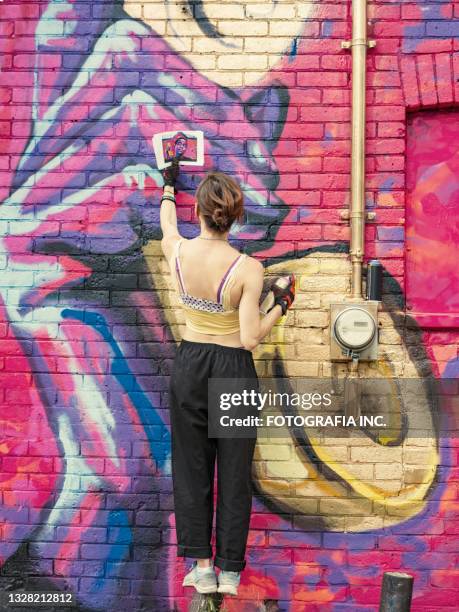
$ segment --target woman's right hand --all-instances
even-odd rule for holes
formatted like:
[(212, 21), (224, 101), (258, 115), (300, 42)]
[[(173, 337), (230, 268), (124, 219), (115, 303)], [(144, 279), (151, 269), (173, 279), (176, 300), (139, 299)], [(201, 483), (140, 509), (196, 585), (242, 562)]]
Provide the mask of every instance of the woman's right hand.
[(282, 314), (285, 315), (288, 309), (291, 308), (295, 298), (295, 277), (293, 273), (290, 275), (280, 277), (274, 281), (270, 288), (274, 296), (274, 305), (279, 304), (282, 309)]

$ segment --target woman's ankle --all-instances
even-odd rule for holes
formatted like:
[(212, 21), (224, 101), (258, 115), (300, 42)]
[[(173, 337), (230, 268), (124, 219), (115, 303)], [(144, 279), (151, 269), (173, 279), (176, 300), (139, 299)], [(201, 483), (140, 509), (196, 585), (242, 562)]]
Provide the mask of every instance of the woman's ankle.
[(208, 558), (210, 559), (196, 559), (197, 565), (200, 569), (202, 569), (207, 568), (212, 566), (212, 559)]

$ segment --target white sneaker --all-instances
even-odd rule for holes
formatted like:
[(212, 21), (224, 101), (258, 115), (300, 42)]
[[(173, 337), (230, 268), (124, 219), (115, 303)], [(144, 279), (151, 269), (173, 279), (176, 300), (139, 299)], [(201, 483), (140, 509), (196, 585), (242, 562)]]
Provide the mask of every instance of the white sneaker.
[(217, 581), (215, 571), (213, 565), (205, 568), (200, 568), (195, 561), (190, 571), (186, 574), (182, 583), (183, 587), (193, 586), (198, 593), (205, 594), (217, 592)]
[(240, 572), (226, 571), (222, 570), (219, 574), (218, 579), (218, 592), (233, 595), (237, 595), (240, 581)]

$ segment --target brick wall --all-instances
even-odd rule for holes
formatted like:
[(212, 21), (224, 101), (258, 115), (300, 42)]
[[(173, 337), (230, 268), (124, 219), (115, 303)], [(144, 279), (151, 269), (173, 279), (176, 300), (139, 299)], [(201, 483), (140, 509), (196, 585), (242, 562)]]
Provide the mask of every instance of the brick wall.
[[(329, 362), (329, 304), (349, 296), (348, 224), (340, 214), (349, 207), (350, 165), (350, 56), (340, 42), (350, 37), (350, 3), (340, 2), (221, 3), (179, 4), (152, 2), (4, 2), (0, 3), (0, 105), (2, 222), (0, 360), (3, 586), (14, 590), (67, 589), (75, 593), (80, 610), (186, 610), (191, 596), (180, 587), (184, 566), (175, 556), (170, 470), (167, 387), (171, 361), (183, 322), (159, 246), (159, 200), (162, 182), (154, 162), (151, 137), (161, 130), (203, 129), (206, 134), (206, 169), (218, 168), (236, 177), (244, 186), (248, 219), (232, 236), (236, 245), (264, 262), (268, 276), (295, 270), (300, 289), (294, 308), (255, 352), (259, 375), (269, 376), (281, 369), (289, 376), (345, 375), (347, 367)], [(308, 438), (303, 446), (287, 436), (258, 446), (254, 466), (255, 494), (246, 570), (238, 599), (227, 603), (228, 610), (264, 610), (273, 599), (283, 611), (376, 610), (383, 570), (409, 571), (415, 575), (414, 610), (445, 611), (459, 607), (457, 450), (453, 436), (426, 436), (414, 443), (383, 444), (363, 435), (349, 441)], [(365, 377), (458, 377), (458, 336), (454, 294), (457, 275), (452, 262), (457, 242), (457, 165), (454, 148), (457, 120), (459, 15), (455, 2), (369, 2), (369, 35), (378, 44), (368, 53), (367, 166), (366, 207), (377, 215), (366, 227), (366, 259), (379, 258), (385, 267), (379, 361), (360, 370)], [(178, 209), (180, 231), (187, 236), (196, 235), (192, 194), (202, 174), (188, 171), (181, 179)], [(425, 417), (432, 409), (426, 396), (419, 396), (418, 408)], [(421, 144), (424, 119), (430, 138)], [(433, 296), (430, 306), (421, 304), (421, 295)]]

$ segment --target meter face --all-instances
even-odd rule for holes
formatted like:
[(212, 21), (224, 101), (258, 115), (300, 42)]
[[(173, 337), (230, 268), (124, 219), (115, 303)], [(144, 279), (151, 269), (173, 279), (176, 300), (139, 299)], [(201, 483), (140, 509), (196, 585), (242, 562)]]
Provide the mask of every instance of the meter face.
[(340, 344), (347, 348), (354, 349), (360, 349), (369, 345), (373, 339), (376, 331), (376, 324), (372, 316), (366, 311), (362, 309), (354, 307), (350, 307), (339, 314), (335, 320), (334, 329), (336, 338)]

